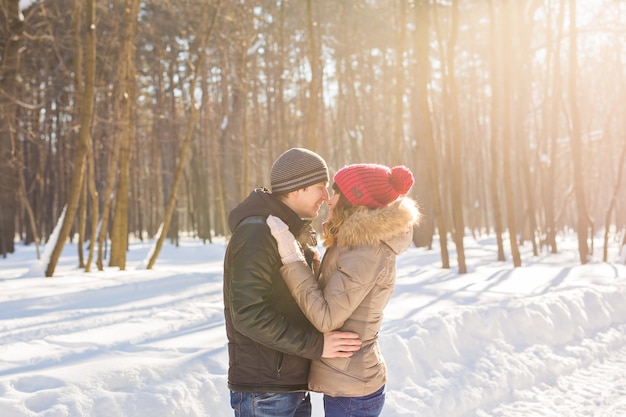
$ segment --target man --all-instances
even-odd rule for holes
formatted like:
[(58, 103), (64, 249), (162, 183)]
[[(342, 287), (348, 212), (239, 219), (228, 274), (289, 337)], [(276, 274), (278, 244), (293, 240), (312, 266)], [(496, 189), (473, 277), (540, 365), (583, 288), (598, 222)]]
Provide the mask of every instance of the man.
[(298, 241), (309, 265), (313, 268), (317, 260), (317, 238), (309, 220), (317, 216), (322, 205), (329, 197), (327, 188), (329, 179), (327, 164), (319, 155), (306, 149), (292, 148), (284, 153), (274, 162), (270, 173), (271, 193), (262, 188), (256, 189), (229, 214), (229, 225), (232, 235), (226, 251), (224, 263), (224, 308), (229, 354), (228, 386), (231, 392), (231, 405), (237, 417), (307, 417), (311, 416), (311, 405), (307, 382), (311, 360), (323, 357), (350, 357), (360, 346), (361, 342), (356, 334), (344, 332), (319, 333), (307, 320), (291, 295), (280, 274), (282, 263), (276, 244), (266, 223), (267, 215), (273, 215), (285, 222)]

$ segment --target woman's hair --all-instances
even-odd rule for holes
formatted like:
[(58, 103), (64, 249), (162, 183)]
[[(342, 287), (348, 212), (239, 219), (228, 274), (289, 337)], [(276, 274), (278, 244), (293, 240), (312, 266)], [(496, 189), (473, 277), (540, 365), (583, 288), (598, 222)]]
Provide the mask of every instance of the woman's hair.
[(322, 234), (323, 244), (326, 249), (336, 243), (336, 237), (341, 227), (350, 216), (356, 212), (367, 210), (367, 207), (361, 206), (355, 206), (350, 203), (343, 194), (336, 184), (333, 184), (332, 188), (339, 196), (338, 202), (333, 209), (333, 216), (329, 221), (325, 223)]

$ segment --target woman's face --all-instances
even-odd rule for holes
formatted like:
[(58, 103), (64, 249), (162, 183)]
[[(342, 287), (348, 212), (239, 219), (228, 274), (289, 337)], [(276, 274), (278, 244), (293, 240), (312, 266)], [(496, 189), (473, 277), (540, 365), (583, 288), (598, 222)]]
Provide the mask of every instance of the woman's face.
[(333, 190), (333, 194), (327, 202), (328, 209), (328, 220), (331, 220), (333, 215), (333, 210), (339, 200), (340, 196), (341, 195), (337, 192)]

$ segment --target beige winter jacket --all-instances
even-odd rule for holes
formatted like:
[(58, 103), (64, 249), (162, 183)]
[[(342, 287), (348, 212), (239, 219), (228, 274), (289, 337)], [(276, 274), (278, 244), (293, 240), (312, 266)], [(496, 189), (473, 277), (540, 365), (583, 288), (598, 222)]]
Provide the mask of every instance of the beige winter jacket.
[(396, 273), (396, 256), (409, 247), (412, 237), (412, 227), (419, 220), (420, 214), (414, 201), (404, 196), (386, 208), (368, 210), (352, 215), (341, 227), (334, 246), (327, 249), (322, 262), (319, 277), (315, 277), (304, 263), (297, 262), (283, 266), (281, 272), (291, 292), (308, 319), (322, 332), (334, 330), (350, 331), (358, 334), (363, 342), (362, 348), (350, 358), (336, 358), (313, 361), (309, 378), (309, 389), (333, 396), (363, 396), (373, 393), (387, 382), (387, 370), (377, 340), (384, 309), (393, 293)]

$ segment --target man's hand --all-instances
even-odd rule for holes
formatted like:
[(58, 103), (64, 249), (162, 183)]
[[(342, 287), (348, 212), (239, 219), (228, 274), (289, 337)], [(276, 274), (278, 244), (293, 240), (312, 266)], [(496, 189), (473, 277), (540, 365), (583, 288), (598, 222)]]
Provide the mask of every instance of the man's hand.
[(333, 332), (324, 333), (324, 347), (322, 355), (323, 358), (347, 358), (352, 356), (354, 352), (359, 350), (361, 346), (361, 341), (358, 334), (349, 332), (331, 331)]

